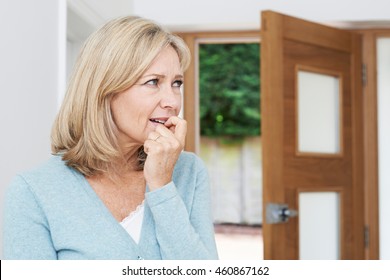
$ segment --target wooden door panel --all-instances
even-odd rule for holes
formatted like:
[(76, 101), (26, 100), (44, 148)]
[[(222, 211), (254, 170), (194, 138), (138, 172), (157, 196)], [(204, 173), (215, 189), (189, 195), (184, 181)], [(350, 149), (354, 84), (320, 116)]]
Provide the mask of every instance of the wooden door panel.
[[(362, 158), (361, 91), (359, 71), (361, 64), (360, 36), (347, 31), (332, 28), (268, 11), (262, 13), (262, 124), (263, 146), (263, 192), (264, 214), (268, 203), (279, 203), (288, 204), (289, 208), (299, 209), (299, 195), (303, 192), (330, 192), (338, 194), (339, 199), (340, 223), (339, 239), (340, 247), (338, 255), (342, 259), (360, 259), (364, 257), (363, 235), (364, 231), (363, 218)], [(337, 77), (340, 84), (340, 98), (339, 123), (340, 151), (334, 154), (313, 152), (298, 152), (297, 95), (297, 71), (303, 71)], [(264, 255), (266, 259), (296, 259), (300, 258), (299, 247), (299, 214), (297, 218), (290, 218), (287, 223), (275, 224), (264, 224)]]
[[(348, 65), (350, 65), (350, 55), (347, 53), (286, 40), (285, 44), (284, 81), (285, 85), (284, 90), (284, 127), (285, 135), (284, 140), (285, 152), (284, 156), (285, 168), (285, 185), (308, 186), (308, 187), (329, 185), (329, 183), (336, 186), (347, 186), (351, 184), (351, 125), (351, 105), (350, 74)], [(342, 88), (342, 100), (343, 104), (341, 112), (342, 129), (341, 138), (343, 150), (341, 155), (323, 155), (319, 154), (297, 155), (297, 98), (296, 94), (297, 90), (297, 81), (296, 76), (297, 66), (321, 70), (340, 73)]]

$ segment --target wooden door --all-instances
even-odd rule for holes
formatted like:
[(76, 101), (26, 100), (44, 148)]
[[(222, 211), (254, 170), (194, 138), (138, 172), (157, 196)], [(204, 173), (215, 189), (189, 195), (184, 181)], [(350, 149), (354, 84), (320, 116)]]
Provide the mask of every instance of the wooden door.
[[(302, 259), (302, 253), (306, 239), (313, 239), (311, 250), (315, 253), (313, 258), (323, 259), (319, 248), (328, 241), (326, 224), (321, 218), (328, 207), (333, 214), (329, 221), (336, 224), (336, 232), (330, 234), (336, 243), (336, 259), (364, 259), (363, 148), (362, 113), (361, 50), (361, 38), (358, 34), (321, 25), (269, 11), (261, 13), (262, 22), (261, 41), (262, 46), (261, 77), (261, 95), (263, 154), (263, 213), (264, 255), (265, 259)], [(306, 81), (312, 77), (338, 85), (333, 96), (337, 110), (325, 110), (318, 99), (329, 100), (328, 96), (320, 96), (327, 86)], [(322, 128), (330, 125), (326, 122), (332, 119), (331, 128), (334, 151), (310, 146), (303, 147), (303, 142), (308, 141), (320, 142), (327, 139), (330, 134), (323, 132)], [(316, 219), (315, 232), (325, 233), (324, 237), (318, 238), (303, 230), (303, 221), (310, 221), (310, 217)], [(279, 214), (283, 221), (277, 224), (267, 220), (273, 205), (283, 205)], [(317, 208), (322, 207), (321, 194), (331, 197), (331, 203), (322, 210)], [(288, 208), (298, 212), (297, 217), (288, 217)], [(323, 110), (332, 111), (335, 115), (321, 117)], [(306, 202), (312, 195), (317, 199), (314, 205)], [(311, 108), (310, 98), (317, 104)], [(306, 85), (310, 90), (302, 90), (302, 85)], [(312, 132), (309, 127), (314, 124)]]

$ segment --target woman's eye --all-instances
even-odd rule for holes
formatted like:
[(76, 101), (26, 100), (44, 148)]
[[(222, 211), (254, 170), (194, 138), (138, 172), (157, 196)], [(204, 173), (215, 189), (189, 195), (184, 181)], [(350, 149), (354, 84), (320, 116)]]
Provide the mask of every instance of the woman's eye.
[(173, 87), (181, 87), (181, 86), (183, 83), (183, 81), (181, 80), (176, 80), (175, 82), (174, 80)]
[(148, 81), (144, 83), (144, 85), (148, 85), (157, 86), (159, 81), (158, 79), (150, 79), (152, 80), (148, 80)]

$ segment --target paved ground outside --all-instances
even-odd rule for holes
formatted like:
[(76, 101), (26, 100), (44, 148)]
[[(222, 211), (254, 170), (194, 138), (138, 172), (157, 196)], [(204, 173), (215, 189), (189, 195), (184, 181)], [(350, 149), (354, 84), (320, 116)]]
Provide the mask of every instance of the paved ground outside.
[(231, 225), (215, 225), (215, 234), (218, 252), (219, 254), (219, 259), (224, 260), (259, 260), (263, 259), (263, 242), (262, 231), (261, 227)]

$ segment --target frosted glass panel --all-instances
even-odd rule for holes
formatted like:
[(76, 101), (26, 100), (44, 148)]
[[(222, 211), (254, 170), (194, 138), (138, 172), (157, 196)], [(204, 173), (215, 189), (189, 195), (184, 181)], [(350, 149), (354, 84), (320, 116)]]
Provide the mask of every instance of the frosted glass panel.
[(377, 40), (377, 54), (378, 100), (378, 143), (379, 195), (379, 229), (380, 259), (390, 260), (390, 225), (389, 221), (390, 213), (390, 168), (390, 124), (389, 126), (390, 115), (390, 38), (381, 38)]
[(335, 260), (340, 259), (340, 213), (339, 194), (336, 192), (301, 192), (299, 195), (299, 255), (301, 260)]
[(335, 154), (340, 153), (340, 121), (339, 112), (340, 108), (339, 91), (339, 78), (334, 76), (326, 75), (299, 70), (298, 75), (298, 92), (297, 96), (298, 108), (298, 152), (320, 153)]

